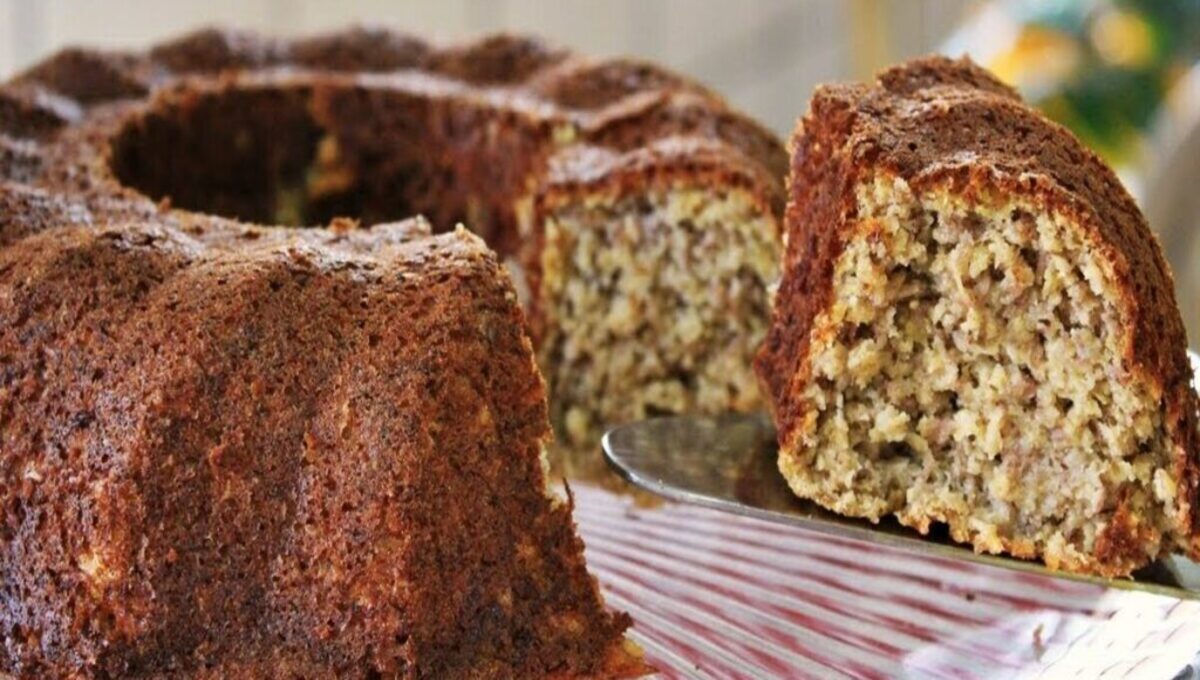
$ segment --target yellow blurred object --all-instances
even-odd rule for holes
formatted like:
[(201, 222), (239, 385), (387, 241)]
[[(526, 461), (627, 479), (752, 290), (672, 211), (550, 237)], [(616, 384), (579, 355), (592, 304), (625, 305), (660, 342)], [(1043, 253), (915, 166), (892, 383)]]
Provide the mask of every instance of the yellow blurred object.
[(1093, 22), (1089, 32), (1093, 46), (1102, 59), (1116, 66), (1132, 68), (1147, 65), (1153, 56), (1154, 48), (1154, 37), (1150, 27), (1142, 16), (1133, 12), (1113, 8), (1104, 10)]
[(887, 16), (887, 7), (879, 0), (855, 0), (850, 3), (851, 31), (854, 36), (855, 49), (851, 51), (854, 61), (854, 76), (862, 80), (871, 80), (876, 72), (885, 67), (893, 58), (888, 39)]
[(987, 66), (1002, 80), (1025, 91), (1048, 89), (1065, 78), (1079, 66), (1081, 59), (1079, 47), (1070, 35), (1043, 26), (1028, 25), (1021, 27), (1016, 39), (1011, 46), (997, 54)]

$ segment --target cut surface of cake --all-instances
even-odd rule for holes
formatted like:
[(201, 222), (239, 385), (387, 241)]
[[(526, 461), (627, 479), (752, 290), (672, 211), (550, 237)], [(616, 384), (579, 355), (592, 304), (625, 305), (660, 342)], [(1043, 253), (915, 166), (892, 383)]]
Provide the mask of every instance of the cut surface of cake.
[[(772, 184), (759, 164), (732, 161), (719, 146), (671, 137), (625, 155), (586, 150), (556, 157), (546, 185), (533, 206), (534, 220), (541, 224), (529, 271), (534, 339), (549, 383), (554, 387), (551, 409), (559, 437), (575, 449), (593, 446), (607, 426), (665, 414), (752, 411), (762, 406), (753, 371), (745, 371), (765, 335), (769, 315), (767, 290), (777, 279), (778, 258), (775, 196), (761, 189)], [(572, 164), (584, 162), (599, 172), (581, 180)], [(581, 456), (571, 472), (586, 471), (596, 457)], [(647, 168), (659, 166), (647, 179)]]
[(1065, 130), (1024, 105), (1010, 89), (967, 60), (928, 58), (889, 69), (874, 84), (819, 87), (795, 134), (785, 227), (786, 250), (771, 328), (756, 367), (770, 398), (779, 433), (779, 467), (796, 494), (842, 514), (878, 520), (889, 515), (924, 533), (943, 523), (953, 538), (982, 551), (1043, 560), (1053, 568), (1123, 577), (1167, 552), (1198, 553), (1196, 401), (1182, 324), (1162, 251), (1136, 206), (1113, 172)]

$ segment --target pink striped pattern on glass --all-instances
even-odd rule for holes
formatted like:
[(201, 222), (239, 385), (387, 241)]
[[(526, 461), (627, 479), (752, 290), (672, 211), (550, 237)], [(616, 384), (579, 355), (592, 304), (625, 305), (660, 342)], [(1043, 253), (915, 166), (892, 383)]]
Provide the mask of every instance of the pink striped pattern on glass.
[(944, 559), (683, 505), (638, 508), (627, 499), (594, 487), (575, 485), (576, 518), (586, 544), (588, 564), (598, 576), (609, 604), (634, 616), (633, 637), (644, 647), (648, 660), (668, 678), (1074, 678), (1174, 678), (1189, 668), (1200, 651), (1200, 603), (1117, 590)]

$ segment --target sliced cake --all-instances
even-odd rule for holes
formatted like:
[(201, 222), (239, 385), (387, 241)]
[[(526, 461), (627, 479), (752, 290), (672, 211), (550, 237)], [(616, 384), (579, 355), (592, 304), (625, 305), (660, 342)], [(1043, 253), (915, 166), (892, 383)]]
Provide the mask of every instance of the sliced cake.
[(839, 513), (876, 520), (891, 515), (922, 532), (944, 523), (953, 537), (982, 551), (1041, 559), (1054, 568), (1122, 577), (1171, 550), (1200, 554), (1196, 405), (1182, 324), (1162, 251), (1136, 205), (1112, 171), (1065, 130), (1024, 105), (1012, 90), (970, 62), (930, 57), (884, 71), (874, 84), (819, 87), (794, 136), (782, 275), (771, 329), (756, 366), (772, 402), (779, 433), (781, 470), (795, 493)]

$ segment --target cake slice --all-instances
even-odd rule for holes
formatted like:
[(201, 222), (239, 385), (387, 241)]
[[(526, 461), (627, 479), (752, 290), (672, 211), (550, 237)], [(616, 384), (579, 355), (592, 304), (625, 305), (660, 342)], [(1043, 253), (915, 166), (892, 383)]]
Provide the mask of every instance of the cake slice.
[(1196, 395), (1191, 386), (1184, 332), (1164, 257), (1144, 218), (1113, 172), (1065, 130), (1024, 105), (1013, 91), (969, 61), (927, 58), (881, 72), (875, 84), (820, 87), (794, 136), (782, 277), (771, 328), (755, 366), (773, 406), (779, 433), (779, 467), (796, 494), (842, 514), (878, 520), (889, 515), (922, 532), (944, 523), (952, 537), (980, 551), (1041, 559), (1052, 568), (1122, 577), (1171, 550), (1198, 556)]

